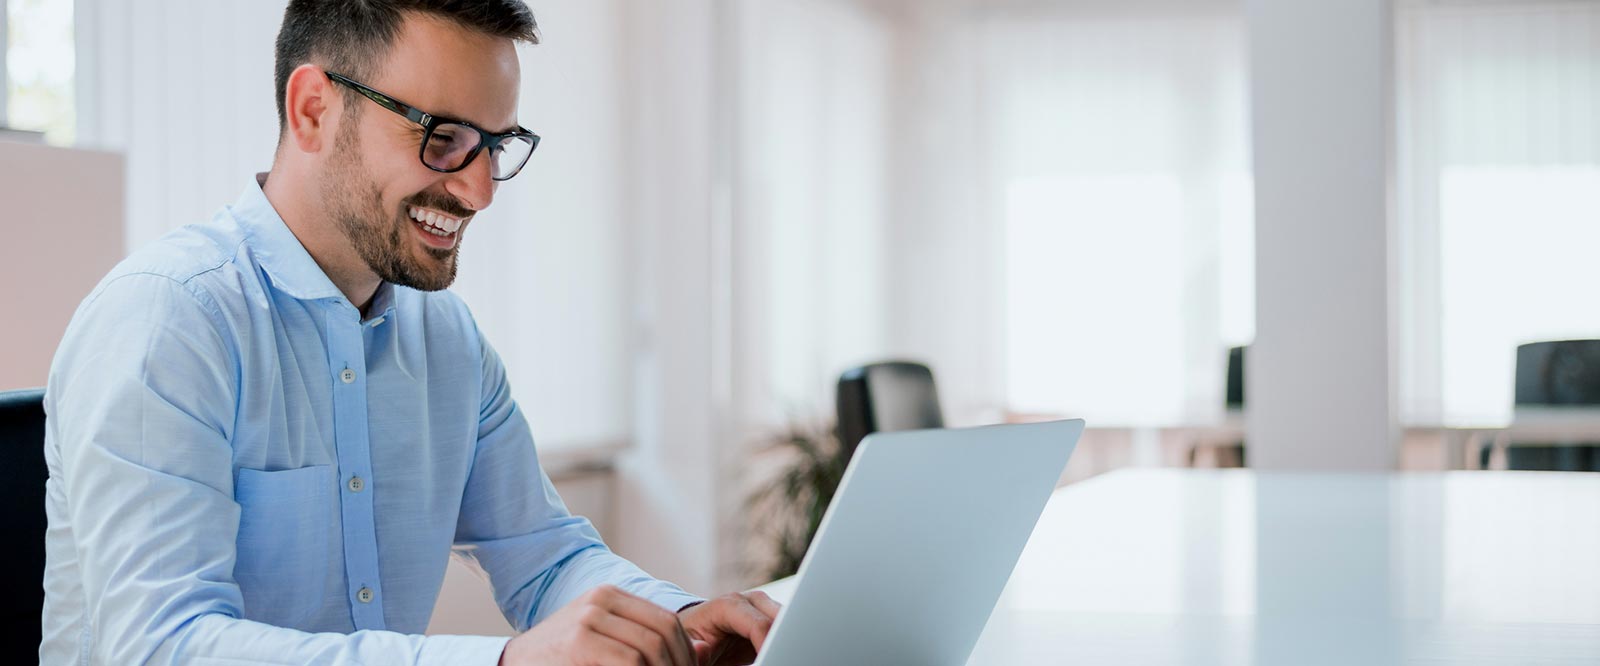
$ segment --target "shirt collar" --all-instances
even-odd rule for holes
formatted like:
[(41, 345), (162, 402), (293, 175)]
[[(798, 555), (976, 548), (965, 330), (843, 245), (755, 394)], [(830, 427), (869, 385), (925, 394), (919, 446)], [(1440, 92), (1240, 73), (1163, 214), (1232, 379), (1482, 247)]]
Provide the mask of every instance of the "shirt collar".
[(393, 315), (395, 307), (395, 286), (391, 283), (383, 280), (377, 289), (367, 310), (367, 315), (362, 324), (369, 327), (375, 327), (383, 323)]
[(290, 230), (266, 197), (262, 189), (267, 173), (259, 173), (228, 210), (242, 229), (259, 264), (268, 274), (276, 288), (297, 299), (312, 300), (332, 298), (348, 301)]

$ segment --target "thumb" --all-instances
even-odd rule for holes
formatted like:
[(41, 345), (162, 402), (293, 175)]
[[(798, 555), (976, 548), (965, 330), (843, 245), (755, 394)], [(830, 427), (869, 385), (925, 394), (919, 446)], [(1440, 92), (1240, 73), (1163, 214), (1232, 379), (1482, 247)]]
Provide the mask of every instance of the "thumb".
[(692, 644), (695, 654), (697, 664), (701, 666), (707, 666), (712, 663), (715, 656), (715, 648), (713, 644), (709, 642), (698, 640), (693, 640)]

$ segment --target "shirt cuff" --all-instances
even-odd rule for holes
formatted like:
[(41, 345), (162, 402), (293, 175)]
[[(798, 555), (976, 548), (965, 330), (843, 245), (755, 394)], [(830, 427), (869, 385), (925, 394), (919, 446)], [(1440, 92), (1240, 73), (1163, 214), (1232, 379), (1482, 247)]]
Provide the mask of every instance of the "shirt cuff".
[(705, 602), (705, 599), (683, 592), (665, 592), (656, 595), (651, 599), (655, 604), (673, 612), (680, 612), (690, 606)]
[(425, 637), (417, 662), (418, 666), (423, 666), (455, 664), (481, 666), (497, 666), (510, 637), (442, 635)]

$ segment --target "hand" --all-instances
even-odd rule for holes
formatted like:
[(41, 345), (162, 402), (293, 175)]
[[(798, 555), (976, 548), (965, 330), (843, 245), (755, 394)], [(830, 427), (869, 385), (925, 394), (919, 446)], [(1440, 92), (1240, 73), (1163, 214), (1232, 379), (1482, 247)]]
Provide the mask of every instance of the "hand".
[(694, 641), (693, 645), (699, 665), (718, 666), (724, 664), (751, 664), (763, 646), (769, 631), (782, 606), (760, 591), (725, 595), (683, 610), (679, 614), (683, 628)]
[(688, 636), (674, 613), (610, 585), (603, 585), (583, 595), (508, 643), (500, 659), (501, 666), (636, 666), (697, 666)]

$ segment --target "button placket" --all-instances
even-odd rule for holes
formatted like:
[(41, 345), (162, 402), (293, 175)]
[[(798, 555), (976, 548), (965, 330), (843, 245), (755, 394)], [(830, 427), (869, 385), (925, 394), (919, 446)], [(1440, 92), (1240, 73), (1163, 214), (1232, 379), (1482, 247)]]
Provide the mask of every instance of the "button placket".
[(376, 540), (376, 528), (372, 493), (364, 492), (372, 469), (368, 421), (366, 347), (358, 313), (347, 304), (340, 304), (327, 313), (328, 366), (336, 380), (333, 385), (335, 450), (341, 475), (345, 480), (346, 492), (339, 493), (344, 556), (346, 592), (356, 630), (382, 630), (387, 628), (381, 604), (377, 603), (382, 584)]

